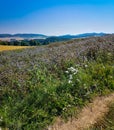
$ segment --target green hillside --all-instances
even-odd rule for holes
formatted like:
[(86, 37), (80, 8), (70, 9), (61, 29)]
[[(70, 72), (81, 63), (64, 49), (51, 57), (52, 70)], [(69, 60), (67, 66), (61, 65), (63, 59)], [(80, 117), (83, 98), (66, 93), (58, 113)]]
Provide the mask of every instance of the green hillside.
[(9, 128), (9, 130), (45, 130), (49, 125), (53, 123), (55, 118), (59, 116), (66, 120), (70, 117), (75, 116), (80, 109), (94, 98), (94, 97), (108, 94), (114, 92), (114, 35), (108, 35), (101, 37), (95, 37), (83, 39), (77, 39), (51, 44), (44, 46), (40, 46), (32, 48), (28, 48), (23, 50), (19, 50), (3, 52), (0, 52), (0, 126), (3, 128)]

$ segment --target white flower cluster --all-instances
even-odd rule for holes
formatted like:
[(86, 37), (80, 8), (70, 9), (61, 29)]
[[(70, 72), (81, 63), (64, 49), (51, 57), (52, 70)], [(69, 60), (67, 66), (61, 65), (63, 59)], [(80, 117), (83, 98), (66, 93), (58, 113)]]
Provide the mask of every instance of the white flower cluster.
[(70, 69), (69, 67), (67, 71), (65, 71), (68, 75), (69, 73), (69, 78), (68, 82), (69, 84), (72, 83), (73, 77), (74, 74), (75, 76), (78, 72), (78, 69), (73, 68), (75, 67), (70, 67)]
[(0, 122), (3, 121), (3, 117), (0, 117)]
[(89, 67), (87, 66), (89, 65), (85, 65), (85, 68)]

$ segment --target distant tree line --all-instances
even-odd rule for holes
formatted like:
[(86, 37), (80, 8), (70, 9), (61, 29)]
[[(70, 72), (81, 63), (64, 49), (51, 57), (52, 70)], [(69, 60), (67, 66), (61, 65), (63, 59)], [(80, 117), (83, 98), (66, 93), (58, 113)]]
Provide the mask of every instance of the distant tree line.
[(42, 42), (40, 42), (36, 40), (23, 40), (21, 41), (0, 41), (0, 45), (8, 45), (21, 46), (35, 46), (47, 44), (48, 43)]
[(57, 42), (69, 40), (68, 38), (53, 37), (52, 37), (51, 37), (44, 39), (40, 39), (26, 40), (16, 41), (18, 40), (8, 41), (0, 41), (0, 45), (8, 45), (21, 46), (34, 46), (45, 45), (55, 42)]

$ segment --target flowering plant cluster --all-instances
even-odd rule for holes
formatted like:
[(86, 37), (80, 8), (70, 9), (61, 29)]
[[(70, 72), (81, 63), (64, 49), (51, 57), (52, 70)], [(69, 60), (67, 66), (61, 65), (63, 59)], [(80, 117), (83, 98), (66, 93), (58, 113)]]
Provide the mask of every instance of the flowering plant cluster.
[(74, 68), (75, 67), (71, 67), (67, 69), (68, 70), (64, 72), (68, 74), (68, 83), (71, 84), (74, 76), (75, 75), (78, 73), (78, 69)]

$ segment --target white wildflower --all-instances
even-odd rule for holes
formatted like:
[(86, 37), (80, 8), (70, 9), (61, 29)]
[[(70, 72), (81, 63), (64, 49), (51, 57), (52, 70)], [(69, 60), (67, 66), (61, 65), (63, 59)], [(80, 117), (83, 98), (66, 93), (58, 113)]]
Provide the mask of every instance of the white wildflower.
[(75, 79), (79, 82), (81, 81), (79, 79)]
[(78, 73), (74, 72), (73, 75), (76, 75)]
[(3, 121), (3, 117), (0, 117), (0, 121)]
[(73, 76), (71, 75), (69, 75), (69, 79), (72, 80), (73, 78)]
[(85, 65), (85, 68), (89, 67), (87, 66), (89, 65)]
[(64, 72), (68, 74), (69, 72), (70, 71), (66, 71)]
[(71, 70), (75, 69), (73, 68), (75, 67), (70, 67)]
[(67, 107), (71, 107), (70, 103)]
[(74, 75), (78, 73), (78, 72), (77, 68), (74, 73)]
[(63, 111), (67, 110), (66, 106), (65, 108), (64, 106)]
[(71, 71), (71, 72), (76, 74), (78, 71), (78, 69), (73, 68), (75, 67), (71, 67), (67, 69), (70, 71)]
[(71, 67), (67, 69), (70, 71), (73, 72), (75, 71), (75, 68)]
[(73, 82), (71, 81), (70, 79), (68, 82), (69, 84)]
[(70, 75), (68, 75), (69, 79), (68, 77), (68, 82), (69, 84), (73, 82), (72, 79), (73, 81), (73, 76), (77, 74), (78, 73), (78, 69), (73, 68), (75, 67), (71, 67), (67, 69), (68, 70), (64, 72)]
[(83, 85), (86, 86), (86, 84)]

